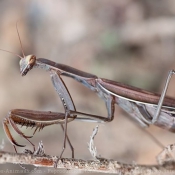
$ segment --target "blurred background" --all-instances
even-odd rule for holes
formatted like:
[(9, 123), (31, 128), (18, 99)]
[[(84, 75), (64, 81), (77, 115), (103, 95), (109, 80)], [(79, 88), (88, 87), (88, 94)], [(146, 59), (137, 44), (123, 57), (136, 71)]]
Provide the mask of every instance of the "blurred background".
[[(49, 1), (43, 0), (33, 1), (35, 0), (24, 1), (0, 0), (0, 48), (14, 52), (21, 55), (21, 51), (16, 29), (16, 22), (19, 21), (18, 27), (24, 50), (25, 55), (31, 54), (35, 54), (37, 58), (45, 58), (60, 63), (69, 65), (76, 68), (96, 75), (105, 78), (120, 82), (147, 90), (161, 93), (168, 71), (175, 68), (175, 1), (171, 0), (163, 1), (165, 0), (146, 0), (107, 0), (88, 0), (84, 1), (72, 0), (55, 0)], [(39, 69), (34, 69), (24, 77), (21, 76), (19, 70), (19, 58), (6, 52), (0, 52), (0, 116), (2, 121), (7, 115), (9, 110), (17, 108), (48, 111), (49, 110), (63, 112), (63, 108), (59, 98), (52, 85), (50, 78), (49, 73)], [(137, 127), (137, 123), (133, 122), (130, 116), (116, 105), (114, 122), (99, 125), (99, 131), (95, 139), (95, 143), (98, 153), (103, 157), (113, 159), (127, 163), (152, 164), (156, 164), (156, 155), (162, 150), (157, 144), (150, 139), (145, 132)], [(107, 116), (105, 105), (95, 94), (80, 84), (70, 79), (63, 77), (75, 103), (77, 110), (80, 111)], [(88, 149), (88, 143), (93, 130), (96, 125), (95, 123), (73, 122), (68, 124), (68, 131), (70, 139), (75, 149), (75, 157), (83, 159), (92, 159)], [(47, 154), (55, 155), (59, 155), (61, 151), (63, 142), (63, 134), (60, 125), (47, 126), (42, 132), (37, 132), (31, 140), (36, 146), (42, 139)], [(151, 133), (160, 141), (165, 145), (175, 142), (175, 135), (165, 130), (152, 126), (146, 130)], [(14, 152), (12, 145), (8, 141), (1, 125), (0, 130), (0, 143), (4, 140), (5, 145), (3, 150)], [(15, 139), (21, 144), (27, 144), (27, 149), (33, 149), (29, 144), (12, 130), (11, 130)], [(168, 89), (168, 95), (175, 97), (175, 78), (173, 78)], [(18, 165), (7, 164), (5, 165), (0, 165), (0, 169), (20, 169)], [(68, 145), (63, 157), (71, 157), (71, 153)], [(31, 129), (26, 130), (23, 126), (22, 131), (28, 135), (32, 133)], [(18, 149), (20, 153), (24, 149)]]

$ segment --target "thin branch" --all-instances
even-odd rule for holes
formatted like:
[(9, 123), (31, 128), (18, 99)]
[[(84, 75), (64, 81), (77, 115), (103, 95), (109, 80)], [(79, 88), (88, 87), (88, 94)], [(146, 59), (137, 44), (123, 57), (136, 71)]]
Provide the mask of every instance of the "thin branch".
[[(126, 175), (132, 174), (133, 175), (139, 175), (141, 174), (148, 175), (156, 173), (161, 174), (159, 173), (165, 174), (171, 172), (171, 173), (175, 172), (175, 162), (167, 162), (162, 165), (144, 165), (130, 164), (126, 164), (113, 160), (106, 159), (101, 157), (97, 156), (97, 151), (94, 145), (94, 138), (98, 131), (98, 125), (93, 131), (92, 135), (90, 138), (89, 148), (91, 155), (96, 159), (94, 160), (83, 160), (79, 159), (63, 158), (58, 161), (57, 166), (58, 169), (63, 169), (68, 171), (72, 170), (74, 171), (93, 172), (112, 173)], [(39, 144), (38, 149), (33, 153), (29, 150), (25, 150), (25, 154), (23, 153), (11, 153), (3, 151), (0, 151), (0, 164), (8, 163), (12, 163), (22, 165), (33, 165), (37, 167), (54, 167), (55, 163), (58, 158), (59, 157), (55, 156), (46, 155), (45, 152), (43, 142), (42, 144), (42, 140)], [(163, 160), (165, 156), (160, 156), (161, 160)], [(174, 150), (171, 144), (171, 151), (173, 151)], [(163, 155), (168, 152), (165, 150), (166, 151)]]
[[(163, 165), (149, 165), (151, 166), (146, 165), (126, 164), (121, 163), (117, 161), (104, 159), (98, 160), (82, 160), (78, 159), (62, 158), (58, 163), (57, 168), (63, 168), (69, 170), (89, 172), (93, 172), (114, 173), (129, 174), (131, 173), (136, 175), (142, 173), (140, 174), (159, 173), (157, 172), (165, 173), (172, 171), (171, 172), (175, 170), (175, 162), (170, 162)], [(56, 159), (58, 158), (55, 156), (43, 155), (45, 156), (36, 156), (27, 154), (19, 153), (12, 153), (1, 151), (0, 152), (0, 164), (8, 163), (21, 164), (33, 165), (39, 167), (53, 167)]]

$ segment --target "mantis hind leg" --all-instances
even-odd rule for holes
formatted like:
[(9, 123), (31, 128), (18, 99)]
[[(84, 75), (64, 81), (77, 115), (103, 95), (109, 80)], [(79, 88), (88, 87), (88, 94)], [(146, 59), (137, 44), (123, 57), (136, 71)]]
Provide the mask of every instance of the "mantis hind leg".
[(174, 70), (170, 70), (172, 71), (169, 71), (169, 73), (165, 83), (165, 85), (161, 94), (161, 96), (159, 100), (156, 112), (152, 119), (153, 120), (149, 123), (154, 124), (159, 118), (159, 117), (163, 103), (167, 90), (171, 79), (172, 75), (175, 74), (175, 71)]
[(105, 102), (106, 107), (108, 114), (107, 118), (108, 122), (112, 121), (114, 119), (115, 103), (115, 97), (109, 93), (105, 91), (101, 84), (99, 83), (97, 83), (97, 89), (99, 97), (103, 99)]

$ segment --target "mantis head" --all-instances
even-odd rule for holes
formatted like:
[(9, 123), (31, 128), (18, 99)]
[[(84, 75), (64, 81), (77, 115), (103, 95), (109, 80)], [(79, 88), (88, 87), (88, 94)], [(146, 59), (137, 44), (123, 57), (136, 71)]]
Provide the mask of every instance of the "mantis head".
[(15, 53), (2, 49), (0, 49), (1, 50), (15, 55), (20, 58), (19, 64), (20, 66), (20, 74), (23, 76), (25, 76), (28, 72), (29, 71), (32, 69), (35, 64), (36, 60), (36, 56), (34, 55), (30, 55), (22, 57), (19, 55)]
[(23, 57), (25, 58), (21, 58), (19, 63), (20, 67), (20, 72), (22, 76), (25, 76), (28, 72), (29, 71), (32, 69), (35, 64), (36, 60), (36, 56), (34, 55), (29, 55), (27, 56)]

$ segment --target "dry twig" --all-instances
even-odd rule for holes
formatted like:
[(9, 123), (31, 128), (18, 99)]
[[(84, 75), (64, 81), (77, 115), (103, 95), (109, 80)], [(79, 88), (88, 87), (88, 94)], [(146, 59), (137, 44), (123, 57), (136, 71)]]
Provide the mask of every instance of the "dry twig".
[[(105, 159), (106, 158), (101, 158), (97, 156), (97, 151), (94, 145), (94, 138), (97, 133), (98, 129), (98, 125), (93, 131), (92, 135), (90, 138), (89, 148), (92, 155), (96, 160), (83, 160), (79, 159), (63, 158), (59, 161), (58, 160), (57, 168), (59, 169), (72, 170), (74, 171), (92, 172), (112, 173), (119, 174), (123, 174), (127, 175), (129, 174), (136, 175), (145, 174), (143, 175), (158, 174), (162, 173), (164, 174), (175, 173), (175, 162), (167, 162), (166, 164), (160, 165), (147, 165), (127, 164), (121, 163), (117, 161)], [(3, 152), (5, 151), (0, 151), (0, 164), (9, 163), (28, 165), (33, 165), (37, 167), (54, 167), (57, 157), (55, 156), (46, 155), (44, 149), (42, 142), (40, 142), (38, 148), (34, 154), (27, 150), (26, 151), (27, 154), (22, 153), (22, 154)]]
[[(170, 162), (163, 165), (149, 165), (151, 166), (146, 165), (126, 164), (121, 163), (117, 161), (104, 159), (96, 160), (82, 160), (78, 159), (62, 158), (58, 163), (57, 168), (63, 168), (69, 170), (89, 172), (93, 171), (94, 172), (112, 173), (127, 174), (135, 174), (133, 175), (143, 174), (164, 173), (173, 172), (175, 169), (175, 162)], [(53, 167), (56, 159), (58, 158), (55, 156), (43, 155), (45, 156), (37, 156), (26, 154), (22, 154), (10, 153), (2, 151), (0, 151), (0, 162), (1, 164), (6, 163), (22, 164), (33, 165), (39, 167)]]

